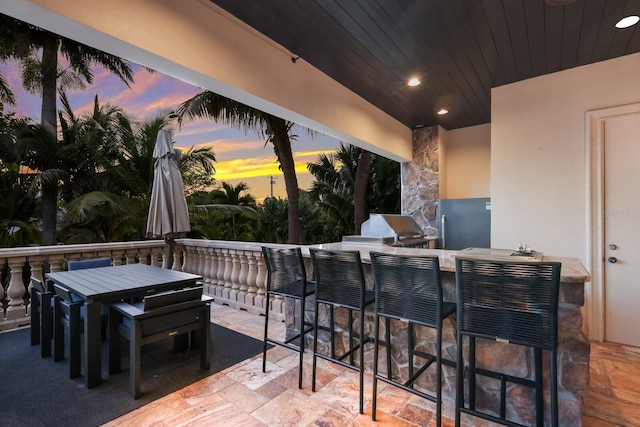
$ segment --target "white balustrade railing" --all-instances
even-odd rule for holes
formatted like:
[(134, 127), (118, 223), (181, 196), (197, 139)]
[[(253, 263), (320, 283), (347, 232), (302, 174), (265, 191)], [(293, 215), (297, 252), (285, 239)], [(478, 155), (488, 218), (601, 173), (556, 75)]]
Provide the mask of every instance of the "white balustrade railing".
[[(140, 262), (167, 268), (168, 246), (163, 240), (151, 240), (114, 243), (46, 246), (0, 249), (0, 266), (4, 266), (6, 286), (0, 286), (0, 330), (13, 329), (30, 323), (30, 276), (42, 280), (46, 271), (54, 272), (66, 270), (67, 261), (106, 257), (111, 257), (116, 265)], [(262, 243), (190, 239), (177, 239), (171, 268), (203, 276), (204, 293), (213, 297), (217, 303), (259, 314), (265, 313), (266, 287), (267, 274), (261, 250)], [(281, 298), (272, 299), (270, 310), (274, 319), (284, 320), (285, 305)], [(273, 246), (289, 247), (289, 245), (268, 245)]]
[[(266, 284), (267, 274), (261, 249), (262, 243), (256, 242), (244, 242), (194, 239), (177, 239), (176, 258), (182, 257), (184, 261), (182, 268), (183, 271), (203, 276), (205, 293), (213, 297), (217, 303), (224, 304), (237, 309), (243, 309), (256, 314), (264, 314), (266, 295)], [(271, 301), (270, 314), (275, 319), (284, 320), (285, 312), (285, 306), (281, 297)], [(290, 247), (290, 245), (282, 245), (268, 244), (271, 246)]]

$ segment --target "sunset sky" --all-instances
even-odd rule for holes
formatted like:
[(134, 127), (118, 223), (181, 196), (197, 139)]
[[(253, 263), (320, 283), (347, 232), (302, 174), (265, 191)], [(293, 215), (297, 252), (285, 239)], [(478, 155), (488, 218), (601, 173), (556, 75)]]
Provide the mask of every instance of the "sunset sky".
[[(220, 125), (212, 121), (202, 121), (187, 123), (183, 128), (173, 132), (178, 148), (187, 149), (204, 145), (212, 146), (217, 159), (215, 179), (235, 185), (242, 181), (248, 184), (250, 193), (260, 201), (270, 194), (270, 175), (276, 178), (273, 190), (275, 196), (286, 197), (285, 185), (270, 143), (267, 147), (255, 133), (246, 134), (240, 130)], [(94, 68), (94, 84), (83, 91), (67, 91), (75, 115), (92, 109), (94, 97), (97, 93), (101, 104), (110, 103), (118, 106), (139, 119), (143, 119), (167, 113), (202, 89), (160, 73), (153, 73), (134, 65), (135, 82), (130, 88), (101, 68)], [(334, 151), (339, 145), (340, 141), (325, 135), (310, 138), (304, 128), (297, 128), (294, 133), (299, 137), (292, 143), (299, 187), (307, 190), (314, 178), (306, 170), (306, 164), (316, 160), (320, 153)], [(17, 106), (6, 108), (6, 112), (15, 111), (18, 115), (30, 117), (39, 123), (40, 113), (40, 99), (25, 92), (21, 86), (18, 69), (12, 64), (0, 64), (0, 71), (9, 83), (17, 98)]]

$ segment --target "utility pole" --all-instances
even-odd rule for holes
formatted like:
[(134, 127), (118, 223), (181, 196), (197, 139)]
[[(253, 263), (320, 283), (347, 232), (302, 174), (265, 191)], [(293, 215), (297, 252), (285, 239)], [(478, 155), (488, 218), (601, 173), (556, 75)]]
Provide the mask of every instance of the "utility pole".
[(270, 176), (270, 195), (272, 199), (274, 197), (273, 188), (274, 185), (276, 180), (276, 177), (272, 176)]

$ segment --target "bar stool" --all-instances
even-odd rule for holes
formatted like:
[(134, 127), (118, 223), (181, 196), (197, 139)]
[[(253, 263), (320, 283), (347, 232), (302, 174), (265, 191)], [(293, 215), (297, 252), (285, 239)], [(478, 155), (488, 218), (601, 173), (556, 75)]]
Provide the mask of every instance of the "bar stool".
[[(558, 332), (558, 302), (561, 264), (557, 262), (526, 262), (492, 261), (461, 257), (456, 257), (457, 310), (457, 342), (458, 350), (456, 408), (456, 427), (460, 426), (460, 416), (464, 413), (509, 426), (522, 426), (523, 424), (506, 419), (506, 391), (508, 383), (530, 387), (535, 390), (535, 414), (537, 427), (544, 424), (543, 370), (542, 350), (548, 351), (550, 359), (549, 367), (550, 399), (550, 421), (552, 426), (558, 426), (557, 356)], [(523, 378), (481, 368), (476, 365), (476, 338), (515, 344), (532, 348), (534, 356), (534, 376)], [(498, 416), (476, 409), (476, 375), (498, 379), (500, 383), (500, 407)], [(464, 336), (468, 336), (469, 350), (468, 375), (468, 407), (465, 403), (463, 370), (464, 366), (462, 346)]]
[[(315, 294), (315, 283), (306, 281), (306, 273), (300, 248), (284, 248), (262, 247), (262, 251), (267, 269), (267, 278), (266, 295), (267, 299), (265, 311), (265, 324), (263, 346), (263, 363), (262, 370), (266, 373), (266, 355), (268, 343), (276, 344), (299, 352), (299, 370), (298, 374), (299, 388), (302, 388), (304, 344), (305, 334), (313, 330), (313, 323), (305, 321), (306, 297)], [(300, 300), (300, 322), (297, 326), (299, 333), (285, 339), (285, 341), (268, 338), (268, 332), (270, 301), (271, 295)], [(298, 345), (291, 344), (298, 339)]]
[[(319, 357), (339, 364), (359, 372), (359, 410), (362, 414), (364, 410), (364, 344), (374, 339), (364, 335), (364, 322), (365, 308), (374, 303), (375, 298), (374, 291), (366, 289), (359, 251), (325, 250), (310, 248), (316, 283), (316, 292), (314, 330), (313, 364), (312, 389), (315, 393), (317, 358)], [(335, 316), (334, 311), (337, 306), (348, 310), (348, 334), (349, 348), (342, 354), (336, 354), (335, 335)], [(329, 322), (328, 329), (331, 339), (331, 345), (330, 354), (318, 353), (318, 329), (327, 329), (318, 325), (320, 303), (329, 307)], [(359, 329), (357, 335), (353, 330), (353, 312), (358, 313)], [(354, 356), (355, 352), (359, 352), (359, 360), (356, 366)]]
[[(436, 403), (436, 418), (437, 426), (441, 426), (442, 362), (454, 368), (456, 362), (442, 359), (442, 330), (443, 320), (455, 312), (456, 304), (444, 301), (440, 273), (439, 260), (437, 256), (404, 256), (372, 252), (370, 254), (375, 286), (375, 338), (372, 420), (376, 421), (377, 381), (381, 380)], [(391, 351), (392, 347), (390, 319), (408, 323), (407, 345), (408, 349), (408, 377), (405, 381), (393, 375)], [(436, 342), (435, 355), (415, 349), (414, 330), (416, 325), (436, 329)], [(435, 362), (436, 371), (435, 384), (436, 396), (430, 395), (415, 388), (415, 382)], [(381, 345), (386, 347), (386, 375), (379, 373), (379, 349)], [(379, 332), (381, 319), (385, 321), (385, 340), (381, 341)], [(419, 367), (414, 366), (416, 360), (421, 362)]]

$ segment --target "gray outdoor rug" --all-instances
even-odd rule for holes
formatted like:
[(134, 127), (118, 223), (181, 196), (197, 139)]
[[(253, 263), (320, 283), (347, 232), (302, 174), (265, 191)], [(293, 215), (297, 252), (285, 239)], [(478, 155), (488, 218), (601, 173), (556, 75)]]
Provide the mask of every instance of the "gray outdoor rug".
[(55, 363), (52, 357), (41, 359), (39, 345), (30, 346), (30, 328), (0, 334), (0, 417), (2, 426), (80, 426), (98, 426), (159, 398), (182, 388), (203, 378), (256, 355), (262, 351), (263, 342), (212, 323), (212, 354), (210, 371), (199, 368), (199, 351), (195, 349), (175, 353), (171, 351), (172, 340), (168, 340), (143, 347), (141, 375), (142, 396), (135, 401), (128, 393), (129, 376), (127, 354), (127, 346), (123, 346), (123, 371), (113, 376), (107, 376), (106, 341), (103, 345), (103, 383), (91, 389), (85, 389), (83, 376), (70, 381), (67, 360)]

